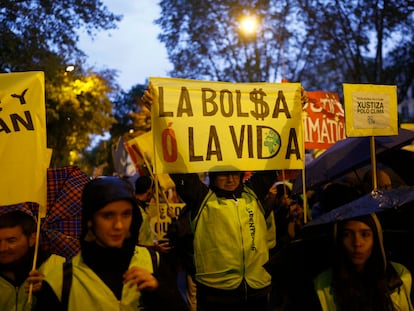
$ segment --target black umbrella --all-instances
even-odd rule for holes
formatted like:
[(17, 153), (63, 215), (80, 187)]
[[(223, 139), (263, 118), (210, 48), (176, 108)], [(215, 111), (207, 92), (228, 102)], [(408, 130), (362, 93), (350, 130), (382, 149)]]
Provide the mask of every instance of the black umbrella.
[(379, 213), (387, 210), (388, 209), (396, 210), (401, 208), (414, 201), (414, 186), (382, 191), (373, 191), (353, 201), (332, 210), (320, 216), (308, 223), (305, 227), (309, 227), (317, 225), (331, 223), (359, 216), (366, 215), (373, 213)]
[[(318, 157), (305, 166), (305, 171), (306, 189), (312, 189), (323, 184), (334, 180), (350, 172), (370, 163), (371, 159), (371, 137), (351, 137), (337, 142)], [(414, 131), (399, 128), (398, 135), (390, 136), (375, 136), (375, 153), (380, 163), (382, 157), (386, 158), (388, 153), (410, 144), (414, 141)], [(302, 174), (300, 173), (294, 184), (293, 192), (298, 193), (302, 192)], [(398, 158), (391, 162), (388, 155), (388, 165), (399, 164)], [(409, 163), (404, 164), (409, 166)]]

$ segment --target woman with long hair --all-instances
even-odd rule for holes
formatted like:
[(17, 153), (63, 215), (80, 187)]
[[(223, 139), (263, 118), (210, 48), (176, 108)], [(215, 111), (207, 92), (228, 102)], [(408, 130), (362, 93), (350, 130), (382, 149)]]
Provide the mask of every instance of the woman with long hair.
[(387, 260), (386, 254), (384, 249), (381, 224), (375, 214), (370, 214), (338, 222), (334, 226), (335, 248), (332, 266), (318, 275), (314, 280), (314, 285), (322, 310), (337, 311), (373, 310), (378, 311), (413, 310), (410, 295), (412, 279), (410, 271), (401, 264)]

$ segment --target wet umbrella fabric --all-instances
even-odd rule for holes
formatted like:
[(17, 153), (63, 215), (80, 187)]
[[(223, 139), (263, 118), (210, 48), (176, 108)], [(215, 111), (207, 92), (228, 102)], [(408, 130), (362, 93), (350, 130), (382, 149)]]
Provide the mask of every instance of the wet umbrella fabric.
[[(306, 189), (311, 189), (317, 186), (335, 179), (342, 176), (351, 171), (370, 163), (371, 159), (370, 137), (351, 137), (337, 142), (318, 157), (305, 166)], [(404, 146), (409, 145), (414, 139), (414, 131), (400, 128), (398, 135), (390, 136), (375, 136), (375, 152), (380, 162), (380, 156), (394, 149), (399, 149)], [(302, 174), (300, 173), (294, 184), (293, 193), (302, 193)]]
[(76, 166), (70, 166), (59, 168), (52, 168), (48, 169), (47, 190), (48, 188), (47, 199), (47, 211), (41, 227), (41, 244), (44, 249), (51, 253), (60, 255), (69, 259), (73, 257), (80, 249), (79, 237), (81, 232), (81, 197), (84, 186), (89, 181), (89, 177)]
[(367, 215), (373, 213), (379, 213), (387, 210), (388, 209), (396, 210), (402, 208), (407, 204), (414, 201), (414, 186), (382, 191), (374, 191), (363, 196), (353, 201), (332, 210), (320, 216), (308, 223), (305, 227), (309, 227), (322, 224), (327, 224), (359, 216)]

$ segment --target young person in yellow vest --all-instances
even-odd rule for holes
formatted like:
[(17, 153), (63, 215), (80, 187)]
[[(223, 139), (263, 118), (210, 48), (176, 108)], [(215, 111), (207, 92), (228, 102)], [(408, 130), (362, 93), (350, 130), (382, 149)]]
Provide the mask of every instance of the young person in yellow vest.
[[(36, 261), (38, 269), (32, 270), (35, 250), (36, 232), (36, 221), (32, 216), (25, 212), (18, 210), (11, 210), (4, 213), (0, 213), (0, 310), (5, 311), (21, 311), (32, 310), (36, 303), (36, 294), (41, 288), (43, 278), (52, 268), (58, 265), (61, 266), (66, 258), (56, 255), (49, 255), (40, 249)], [(29, 286), (32, 285), (31, 301), (29, 301)]]
[(401, 264), (387, 260), (384, 248), (381, 225), (376, 215), (372, 214), (353, 218), (339, 222), (334, 225), (335, 245), (335, 251), (331, 268), (320, 273), (314, 280), (314, 287), (320, 302), (321, 310), (325, 311), (348, 310), (367, 310), (390, 311), (401, 310), (408, 311), (413, 310), (410, 298), (412, 279), (410, 271)]
[[(136, 245), (139, 230), (142, 220), (132, 185), (127, 181), (117, 177), (107, 176), (94, 179), (86, 184), (82, 196), (82, 207), (81, 252), (73, 258), (71, 264), (52, 271), (44, 280), (42, 290), (39, 294), (37, 310), (129, 310), (158, 309), (163, 301), (162, 282), (155, 277), (161, 270), (159, 266), (159, 255), (154, 251)], [(177, 306), (172, 303), (172, 310), (180, 310), (181, 306)]]

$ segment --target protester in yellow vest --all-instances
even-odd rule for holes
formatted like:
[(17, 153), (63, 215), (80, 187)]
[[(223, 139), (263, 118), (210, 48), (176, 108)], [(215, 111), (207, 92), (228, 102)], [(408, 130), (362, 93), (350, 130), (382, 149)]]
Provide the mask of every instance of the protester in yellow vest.
[[(15, 311), (32, 310), (36, 303), (36, 293), (41, 289), (42, 279), (55, 265), (62, 265), (66, 258), (56, 255), (48, 255), (41, 250), (38, 252), (37, 263), (37, 269), (33, 270), (34, 249), (36, 236), (36, 222), (32, 215), (19, 210), (12, 210), (0, 215), (0, 310), (5, 311)], [(32, 291), (31, 302), (28, 301), (30, 283), (32, 286)]]
[(263, 266), (269, 261), (269, 252), (276, 244), (276, 230), (272, 212), (266, 219), (264, 207), (260, 204), (277, 175), (272, 171), (256, 172), (247, 183), (243, 183), (243, 172), (234, 171), (232, 172), (209, 172), (210, 184), (209, 188), (200, 180), (197, 174), (172, 174), (171, 176), (177, 186), (177, 191), (191, 210), (191, 225), (193, 229), (194, 238), (192, 243), (194, 259), (194, 278), (196, 282), (197, 300), (197, 310), (267, 310), (268, 306), (271, 287), (271, 276)]
[(322, 311), (351, 310), (371, 310), (388, 311), (401, 310), (408, 311), (413, 310), (410, 295), (412, 280), (411, 274), (407, 268), (401, 264), (387, 260), (383, 243), (381, 226), (376, 215), (372, 214), (341, 221), (335, 225), (335, 237), (336, 247), (332, 267), (319, 274), (314, 280), (314, 285), (321, 307)]
[[(93, 179), (85, 186), (82, 197), (82, 217), (81, 252), (73, 258), (72, 264), (53, 271), (45, 278), (42, 290), (38, 298), (38, 310), (96, 310), (97, 306), (105, 310), (141, 310), (154, 298), (151, 293), (156, 293), (159, 283), (154, 274), (158, 264), (158, 254), (136, 244), (142, 218), (138, 208), (133, 188), (127, 181), (117, 177), (107, 176)], [(70, 274), (70, 279), (64, 276)]]
[[(172, 243), (176, 242), (175, 246), (189, 274), (193, 275), (196, 285), (196, 302), (198, 311), (238, 310), (268, 310), (269, 299), (271, 288), (271, 274), (263, 267), (269, 262), (269, 251), (276, 246), (276, 230), (273, 213), (267, 214), (262, 204), (271, 186), (277, 179), (277, 171), (263, 171), (254, 173), (244, 184), (244, 173), (237, 169), (229, 170), (227, 165), (226, 170), (222, 168), (212, 168), (209, 174), (209, 186), (201, 181), (198, 174), (174, 174), (170, 175), (175, 184), (177, 193), (186, 205), (187, 212), (181, 213), (180, 218), (189, 216), (192, 232), (180, 237), (179, 228), (174, 229), (175, 225), (179, 226), (182, 222), (178, 220), (171, 228), (169, 235)], [(151, 93), (146, 89), (141, 99), (143, 104), (149, 107), (154, 103)]]

